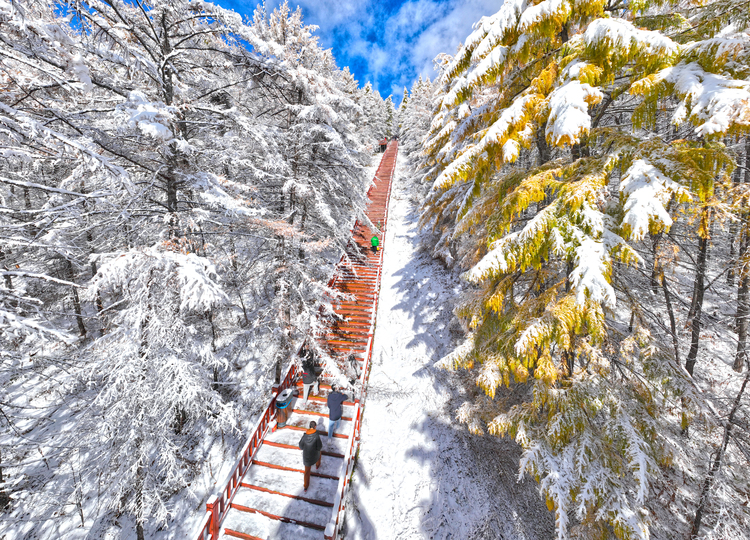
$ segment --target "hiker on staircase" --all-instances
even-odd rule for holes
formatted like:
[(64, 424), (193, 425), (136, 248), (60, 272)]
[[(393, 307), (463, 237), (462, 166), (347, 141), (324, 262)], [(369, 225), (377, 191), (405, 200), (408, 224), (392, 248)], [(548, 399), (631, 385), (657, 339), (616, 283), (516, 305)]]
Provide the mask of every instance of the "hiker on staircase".
[(346, 375), (349, 380), (353, 388), (359, 378), (360, 374), (360, 370), (357, 358), (354, 353), (350, 353), (347, 358), (344, 365), (344, 370)]
[(315, 369), (315, 357), (313, 351), (306, 344), (301, 351), (302, 363), (303, 400), (306, 404), (310, 390), (314, 385), (314, 393), (316, 396), (319, 392), (319, 383)]
[(309, 486), (311, 473), (311, 468), (313, 464), (318, 470), (321, 464), (322, 454), (321, 452), (323, 445), (319, 434), (316, 429), (317, 425), (315, 421), (309, 422), (309, 428), (302, 437), (299, 442), (299, 447), (303, 453), (304, 477), (304, 491), (306, 492)]
[(374, 235), (371, 239), (371, 247), (373, 252), (377, 252), (379, 248), (379, 239), (377, 235)]
[(329, 422), (327, 438), (328, 444), (330, 445), (334, 432), (340, 424), (343, 412), (342, 405), (348, 398), (348, 396), (340, 392), (338, 387), (335, 385), (331, 385), (332, 391), (327, 398), (327, 404), (329, 411)]

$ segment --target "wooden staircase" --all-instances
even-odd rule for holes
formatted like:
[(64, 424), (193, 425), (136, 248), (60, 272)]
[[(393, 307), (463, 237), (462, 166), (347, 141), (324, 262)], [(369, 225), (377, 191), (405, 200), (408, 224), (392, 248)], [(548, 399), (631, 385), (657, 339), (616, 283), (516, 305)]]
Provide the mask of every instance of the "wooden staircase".
[[(207, 504), (207, 513), (195, 538), (201, 540), (239, 538), (249, 540), (333, 540), (338, 538), (348, 486), (359, 441), (361, 420), (367, 394), (367, 386), (376, 316), (391, 184), (397, 156), (397, 142), (392, 141), (385, 152), (369, 192), (368, 219), (379, 229), (380, 251), (370, 250), (370, 240), (376, 231), (357, 221), (352, 232), (352, 245), (337, 267), (329, 286), (352, 296), (333, 305), (338, 319), (319, 343), (343, 364), (353, 354), (359, 367), (353, 395), (344, 403), (342, 420), (331, 441), (327, 440), (328, 417), (326, 397), (331, 390), (325, 372), (321, 378), (319, 395), (310, 395), (306, 403), (302, 399), (302, 386), (295, 362), (291, 363), (281, 384), (274, 389), (274, 396), (255, 427), (233, 471), (220, 494), (212, 497)], [(321, 467), (317, 470), (313, 467), (309, 490), (303, 491), (303, 464), (298, 442), (311, 420), (316, 420), (323, 444)], [(275, 420), (275, 400), (278, 393), (288, 387), (297, 387), (299, 391), (291, 404), (292, 410), (285, 427), (277, 428)]]

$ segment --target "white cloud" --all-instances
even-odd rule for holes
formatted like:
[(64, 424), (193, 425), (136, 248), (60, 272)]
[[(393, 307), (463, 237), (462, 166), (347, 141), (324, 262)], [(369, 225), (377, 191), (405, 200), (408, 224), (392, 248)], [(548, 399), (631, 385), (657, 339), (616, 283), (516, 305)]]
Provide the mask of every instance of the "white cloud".
[(482, 17), (496, 13), (503, 3), (496, 0), (464, 0), (450, 2), (450, 7), (446, 12), (444, 16), (427, 27), (420, 33), (416, 42), (411, 46), (412, 56), (412, 62), (420, 75), (434, 77), (433, 60), (439, 53), (443, 52), (453, 55), (458, 47), (472, 31), (472, 25)]
[[(404, 2), (396, 10), (386, 13), (389, 3), (383, 0), (298, 0), (289, 2), (292, 9), (301, 6), (305, 15), (305, 23), (319, 26), (320, 43), (326, 47), (334, 47), (338, 62), (342, 66), (351, 65), (356, 78), (363, 84), (369, 80), (385, 95), (392, 92), (395, 100), (399, 102), (404, 85), (410, 87), (413, 80), (420, 75), (434, 78), (433, 58), (442, 52), (454, 54), (458, 45), (472, 32), (472, 25), (483, 16), (492, 15), (502, 7), (502, 0), (412, 0)], [(277, 0), (269, 3), (269, 9), (281, 2)]]
[[(290, 8), (294, 10), (297, 6), (301, 7), (306, 15), (305, 24), (317, 24), (325, 34), (332, 28), (355, 21), (367, 18), (367, 14), (372, 10), (373, 0), (293, 0), (289, 2)], [(269, 2), (269, 10), (274, 6), (282, 3), (283, 1)]]

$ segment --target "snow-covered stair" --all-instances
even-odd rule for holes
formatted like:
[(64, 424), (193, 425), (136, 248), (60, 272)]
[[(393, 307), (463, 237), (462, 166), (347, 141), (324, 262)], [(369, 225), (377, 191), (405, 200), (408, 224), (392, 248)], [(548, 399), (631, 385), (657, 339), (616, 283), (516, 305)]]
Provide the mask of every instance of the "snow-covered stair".
[[(285, 427), (276, 429), (273, 400), (261, 416), (225, 486), (207, 504), (207, 512), (196, 540), (241, 538), (247, 540), (332, 540), (338, 538), (338, 530), (359, 434), (358, 428), (367, 392), (368, 365), (377, 308), (388, 201), (397, 152), (397, 143), (393, 142), (385, 153), (369, 193), (368, 217), (380, 230), (373, 230), (358, 222), (352, 233), (352, 243), (328, 286), (350, 295), (332, 306), (340, 318), (319, 342), (345, 367), (351, 354), (359, 365), (354, 394), (344, 405), (342, 420), (332, 440), (327, 442), (328, 412), (325, 399), (331, 389), (327, 384), (320, 384), (320, 395), (311, 395), (305, 404), (298, 395), (292, 405), (292, 410)], [(313, 469), (308, 492), (303, 491), (304, 466), (298, 443), (311, 421), (315, 419), (324, 444), (321, 468)], [(292, 363), (282, 382), (284, 388), (295, 384), (296, 368)], [(380, 239), (381, 250), (372, 252), (369, 241), (376, 233)], [(297, 381), (298, 394), (302, 395), (302, 383)]]
[[(276, 429), (266, 435), (242, 481), (222, 526), (222, 538), (263, 539), (323, 539), (326, 524), (330, 522), (340, 477), (347, 470), (344, 458), (346, 446), (354, 434), (352, 418), (355, 405), (351, 400), (344, 403), (342, 421), (330, 442), (327, 439), (328, 413), (325, 399), (330, 390), (329, 385), (321, 385), (320, 396), (310, 395), (306, 404), (301, 397), (302, 384), (298, 384), (299, 396), (292, 401), (293, 410), (284, 427)], [(303, 491), (303, 474), (302, 453), (298, 446), (299, 441), (311, 420), (316, 421), (324, 445), (320, 469), (313, 468), (309, 489)]]

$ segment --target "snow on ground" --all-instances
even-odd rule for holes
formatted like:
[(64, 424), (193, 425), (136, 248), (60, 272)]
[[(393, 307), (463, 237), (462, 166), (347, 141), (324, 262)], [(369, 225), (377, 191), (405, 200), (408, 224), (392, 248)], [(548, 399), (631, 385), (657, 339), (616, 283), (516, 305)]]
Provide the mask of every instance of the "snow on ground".
[(450, 350), (457, 335), (451, 335), (452, 301), (459, 284), (455, 276), (421, 249), (417, 207), (410, 197), (410, 180), (400, 173), (405, 170), (405, 159), (400, 155), (392, 193), (388, 226), (384, 244), (385, 256), (371, 371), (360, 448), (347, 507), (346, 540), (392, 540), (427, 538), (439, 540), (490, 540), (495, 539), (544, 540), (554, 537), (554, 518), (540, 498), (535, 481), (529, 477), (517, 484), (520, 449), (513, 441), (472, 435), (453, 419), (462, 400), (479, 390), (459, 373), (451, 373), (437, 368), (434, 364)]

